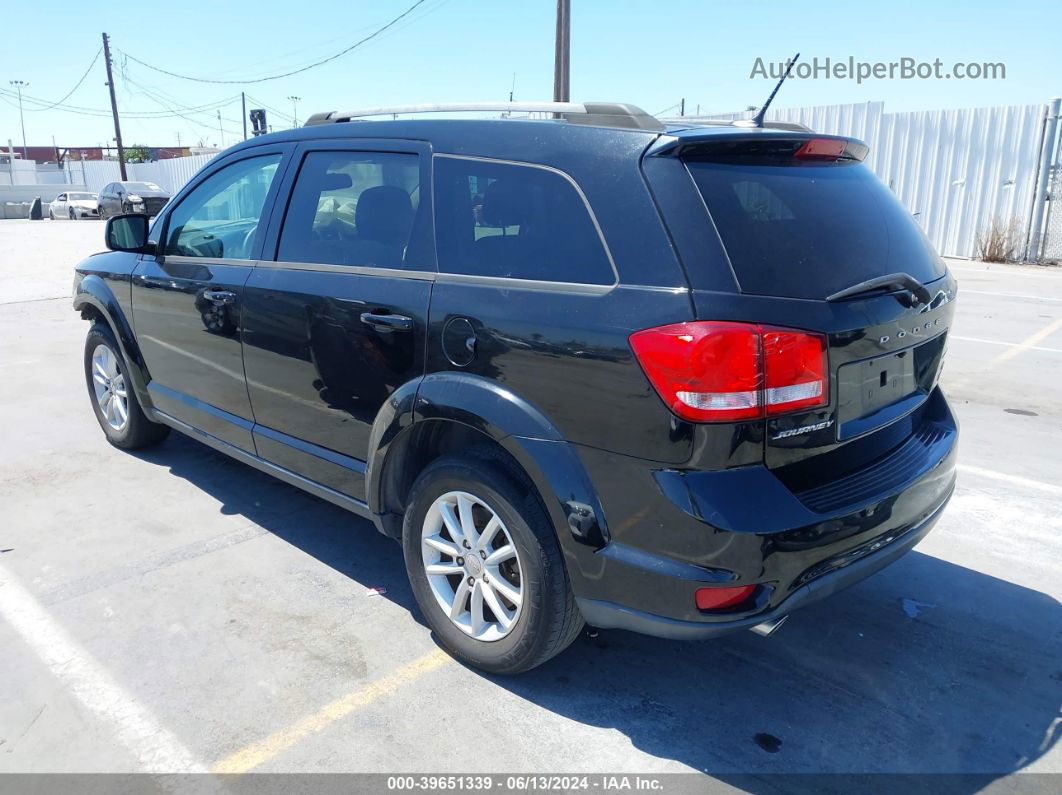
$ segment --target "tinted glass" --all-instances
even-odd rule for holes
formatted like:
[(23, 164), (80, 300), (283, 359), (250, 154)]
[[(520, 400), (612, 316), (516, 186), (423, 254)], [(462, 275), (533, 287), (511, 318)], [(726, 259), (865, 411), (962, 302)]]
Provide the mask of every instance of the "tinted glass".
[(312, 152), (305, 157), (296, 180), (282, 230), (277, 258), (282, 261), (400, 268), (405, 267), (407, 248), (419, 202), (420, 169), (418, 156), (411, 154), (351, 152)]
[(600, 237), (582, 197), (567, 179), (555, 172), (537, 167), (444, 157), (435, 158), (435, 226), (440, 271), (474, 275), (589, 284), (612, 284), (616, 279)]
[(751, 162), (704, 162), (686, 163), (722, 239), (743, 292), (798, 298), (820, 299), (862, 281), (894, 272), (905, 272), (925, 283), (944, 275), (943, 266), (918, 224), (884, 184), (863, 163), (795, 164), (762, 165)]
[(189, 193), (169, 216), (166, 241), (164, 254), (206, 258), (249, 259), (253, 249), (265, 200), (282, 155), (276, 154), (246, 159), (230, 165), (213, 174)]

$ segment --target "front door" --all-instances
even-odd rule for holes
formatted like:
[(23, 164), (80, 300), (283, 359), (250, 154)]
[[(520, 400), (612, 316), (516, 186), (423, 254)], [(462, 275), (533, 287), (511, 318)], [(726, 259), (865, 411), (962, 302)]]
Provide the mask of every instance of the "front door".
[(426, 319), (435, 267), (432, 243), (427, 146), (414, 142), (377, 143), (359, 141), (356, 145), (330, 144), (304, 145), (297, 153), (299, 169), (289, 169), (290, 201), (282, 214), (279, 204), (270, 227), (266, 249), (244, 289), (243, 338), (248, 391), (255, 416), (254, 439), (260, 456), (356, 499), (365, 500), (364, 474), (371, 428), (377, 413), (394, 390), (423, 372)]
[(157, 257), (144, 257), (134, 274), (132, 297), (135, 330), (150, 376), (148, 387), (155, 408), (204, 432), (253, 453), (251, 430), (253, 419), (244, 379), (239, 321), (244, 286), (251, 274), (276, 189), (276, 178), (286, 151), (271, 148), (224, 164), (204, 175), (163, 218)]

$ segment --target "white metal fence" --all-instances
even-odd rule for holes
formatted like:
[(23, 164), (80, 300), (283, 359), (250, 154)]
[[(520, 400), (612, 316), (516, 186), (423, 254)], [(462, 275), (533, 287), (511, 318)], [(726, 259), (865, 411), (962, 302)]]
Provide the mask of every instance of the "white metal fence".
[[(128, 180), (153, 182), (172, 194), (176, 193), (198, 170), (216, 155), (212, 154), (204, 154), (145, 163), (131, 163), (126, 166)], [(122, 179), (117, 161), (67, 161), (65, 165), (68, 175), (72, 181), (88, 185), (90, 191), (97, 192), (108, 183)]]
[[(1022, 229), (1023, 243), (1028, 240), (1038, 177), (1047, 104), (885, 114), (884, 103), (871, 103), (784, 109), (768, 112), (767, 119), (801, 123), (820, 133), (855, 136), (870, 146), (867, 163), (916, 217), (934, 245), (941, 254), (966, 257), (976, 256), (977, 240), (997, 218), (1004, 226), (1013, 221)], [(670, 121), (723, 120), (752, 117), (752, 112), (674, 119)]]

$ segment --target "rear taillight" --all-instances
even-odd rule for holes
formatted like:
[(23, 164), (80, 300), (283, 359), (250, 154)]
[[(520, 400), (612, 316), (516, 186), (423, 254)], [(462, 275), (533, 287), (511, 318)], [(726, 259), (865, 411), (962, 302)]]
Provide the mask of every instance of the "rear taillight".
[(727, 422), (754, 419), (823, 406), (828, 403), (826, 345), (824, 335), (742, 323), (697, 321), (658, 327), (634, 333), (630, 337), (631, 347), (654, 388), (673, 412), (683, 419), (698, 422)]
[(844, 155), (848, 142), (844, 139), (813, 138), (808, 140), (794, 153), (794, 157), (800, 158), (834, 160)]

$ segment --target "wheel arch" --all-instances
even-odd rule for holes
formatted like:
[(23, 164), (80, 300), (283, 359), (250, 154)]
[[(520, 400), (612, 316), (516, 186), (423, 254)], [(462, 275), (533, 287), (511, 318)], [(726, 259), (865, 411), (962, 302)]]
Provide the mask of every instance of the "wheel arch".
[(381, 517), (381, 528), (386, 535), (399, 536), (406, 498), (414, 480), (432, 460), (451, 452), (494, 451), (526, 476), (535, 490), (557, 533), (565, 553), (579, 557), (607, 543), (608, 533), (604, 515), (589, 477), (573, 445), (564, 440), (559, 430), (535, 407), (494, 380), (465, 373), (439, 373), (428, 375), (397, 390), (378, 416), (373, 431), (367, 473), (367, 495), (370, 509)]
[(112, 290), (101, 276), (89, 273), (79, 280), (74, 290), (73, 303), (74, 309), (80, 312), (83, 319), (107, 324), (116, 340), (127, 365), (129, 378), (141, 406), (149, 413), (152, 407), (147, 387), (150, 377), (135, 337), (132, 326)]

